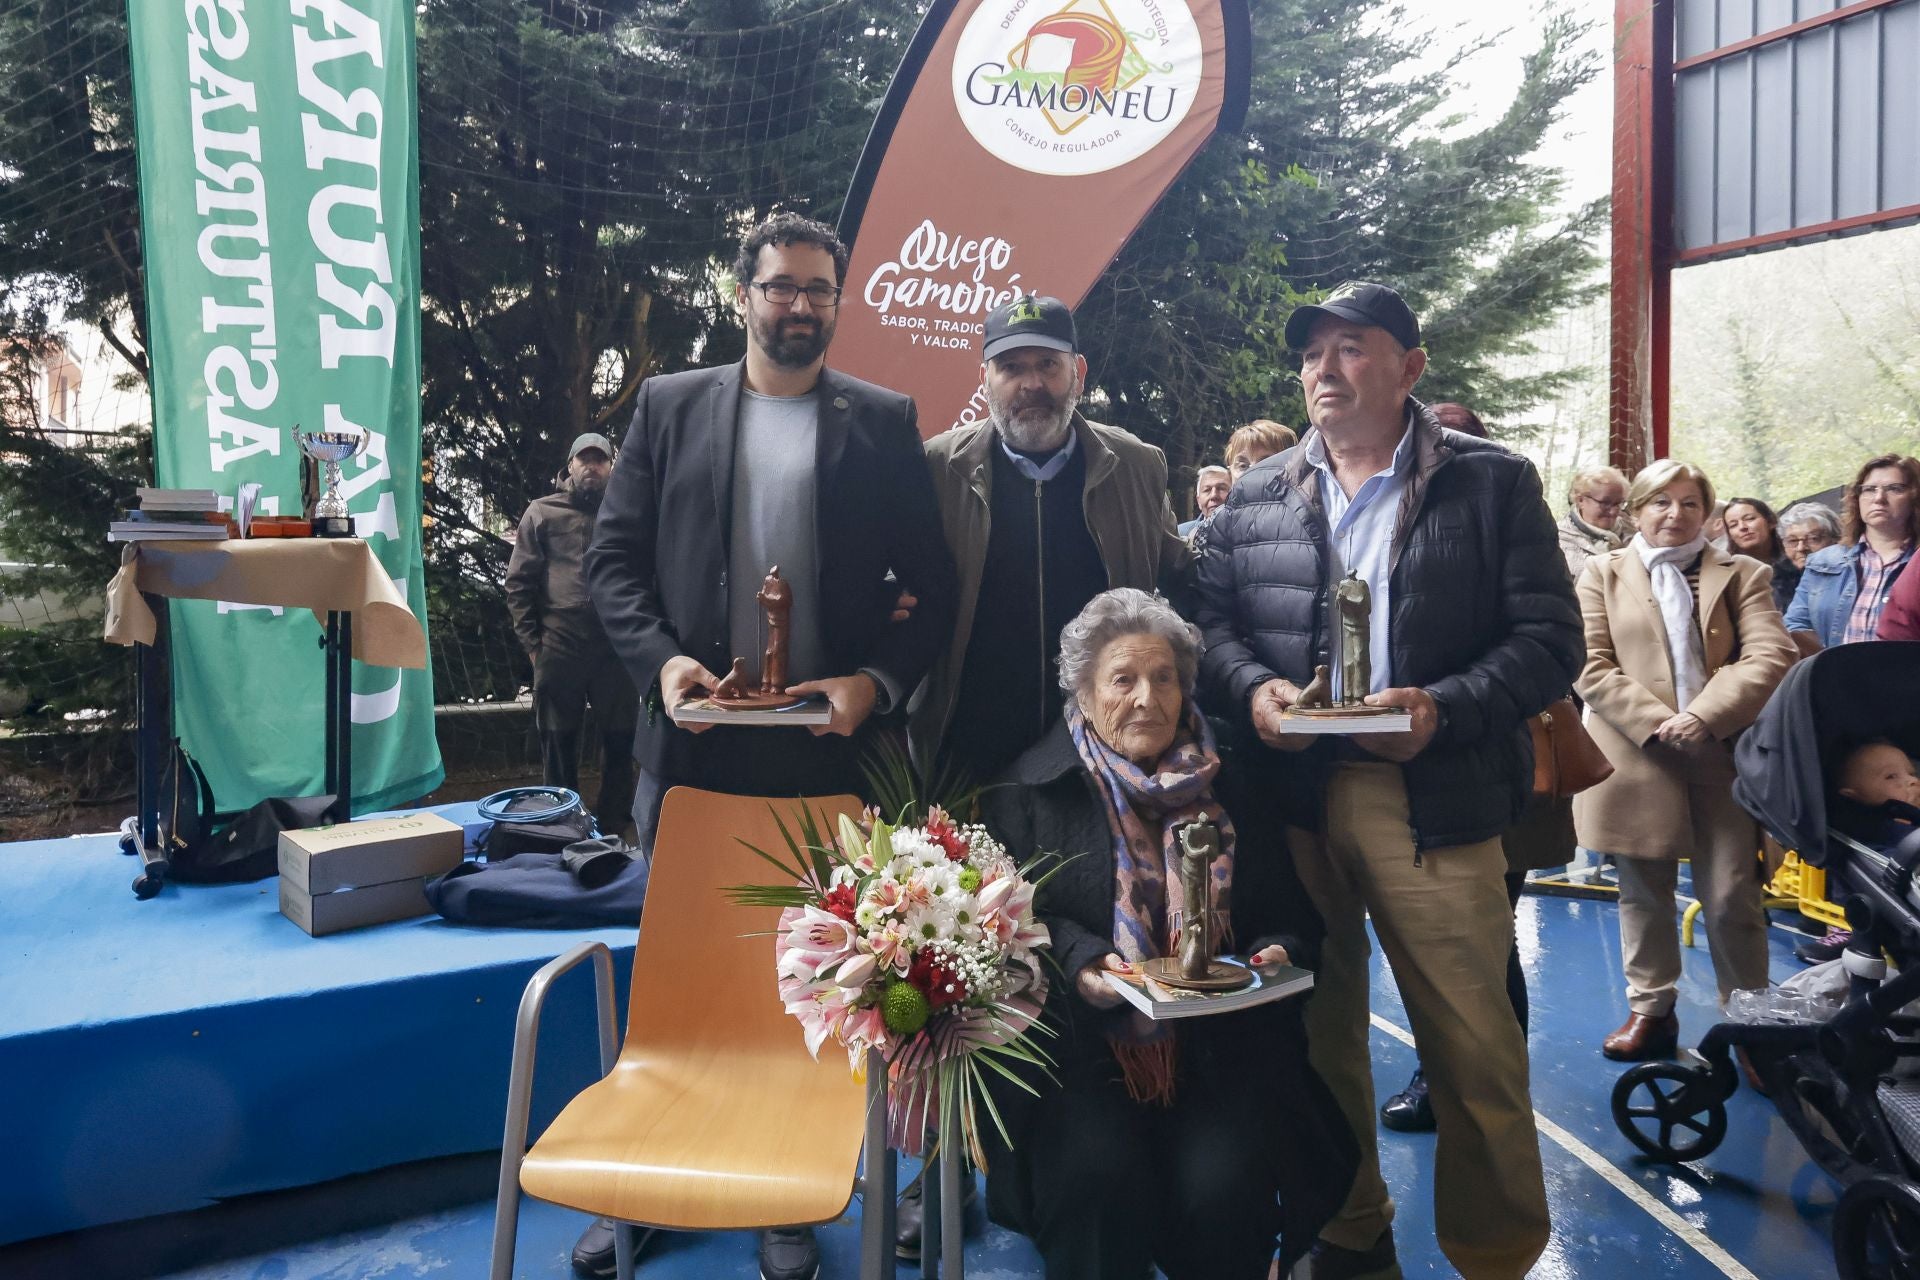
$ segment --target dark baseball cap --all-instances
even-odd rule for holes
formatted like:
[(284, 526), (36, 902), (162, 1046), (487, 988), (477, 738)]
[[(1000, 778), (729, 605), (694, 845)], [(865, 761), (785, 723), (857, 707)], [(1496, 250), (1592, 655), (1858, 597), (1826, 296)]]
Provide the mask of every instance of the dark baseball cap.
[(611, 459), (613, 450), (608, 438), (603, 434), (588, 432), (578, 435), (573, 442), (568, 456), (569, 461), (584, 451), (590, 449), (597, 449)]
[(1290, 316), (1284, 329), (1288, 346), (1298, 351), (1306, 345), (1313, 324), (1324, 316), (1383, 329), (1407, 349), (1421, 346), (1420, 325), (1412, 310), (1398, 292), (1387, 285), (1361, 281), (1349, 281), (1338, 286), (1316, 304), (1298, 307)]
[(1077, 335), (1071, 311), (1059, 298), (1030, 294), (1025, 297), (997, 308), (988, 315), (984, 327), (982, 359), (989, 360), (1005, 351), (1022, 347), (1041, 347), (1072, 353), (1077, 350)]

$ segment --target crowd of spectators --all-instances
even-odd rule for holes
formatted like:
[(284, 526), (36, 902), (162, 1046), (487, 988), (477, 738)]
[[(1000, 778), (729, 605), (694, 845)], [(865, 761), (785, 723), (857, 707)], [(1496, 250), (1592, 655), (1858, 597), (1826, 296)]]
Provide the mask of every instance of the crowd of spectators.
[[(1757, 826), (1732, 799), (1733, 746), (1794, 660), (1824, 646), (1920, 634), (1920, 574), (1905, 573), (1920, 537), (1920, 463), (1896, 454), (1867, 459), (1846, 488), (1844, 511), (1717, 496), (1709, 474), (1681, 460), (1577, 472), (1557, 524), (1532, 464), (1493, 441), (1472, 409), (1415, 397), (1427, 360), (1416, 315), (1391, 287), (1353, 281), (1290, 317), (1310, 425), (1249, 422), (1195, 479), (1193, 519), (1176, 527), (1161, 451), (1081, 413), (1087, 368), (1069, 308), (1029, 295), (986, 317), (980, 362), (989, 418), (921, 445), (911, 401), (827, 367), (847, 252), (828, 228), (783, 214), (752, 230), (735, 265), (749, 351), (739, 364), (649, 380), (598, 500), (606, 441), (576, 443), (569, 492), (523, 530), (515, 614), (531, 652), (559, 656), (580, 590), (593, 602), (595, 651), (617, 657), (641, 694), (633, 823), (644, 852), (662, 793), (678, 783), (770, 796), (860, 789), (858, 753), (901, 726), (922, 773), (988, 783), (982, 818), (1015, 855), (1064, 854), (1035, 901), (1062, 975), (1047, 1002), (1060, 1041), (1054, 1070), (991, 1085), (1003, 1119), (985, 1176), (989, 1216), (1037, 1242), (1051, 1278), (1139, 1274), (1254, 1280), (1304, 1257), (1312, 1280), (1399, 1276), (1391, 1199), (1379, 1167), (1369, 1033), (1371, 945), (1387, 952), (1423, 1068), (1377, 1115), (1393, 1127), (1436, 1130), (1433, 1231), (1448, 1261), (1473, 1280), (1523, 1277), (1547, 1246), (1550, 1213), (1535, 1130), (1514, 905), (1529, 868), (1563, 865), (1577, 842), (1617, 863), (1628, 1020), (1600, 1043), (1607, 1057), (1634, 1060), (1675, 1051), (1677, 864), (1689, 859), (1722, 997), (1768, 983)], [(1220, 933), (1256, 965), (1292, 962), (1316, 971), (1310, 997), (1166, 1028), (1125, 1009), (1104, 978), (1170, 952), (1185, 905), (1170, 851), (1189, 822), (1213, 822), (1222, 838), (1211, 885)], [(832, 722), (814, 729), (680, 726), (672, 711), (757, 650), (755, 585), (772, 561), (794, 582), (792, 691), (827, 699)], [(1615, 773), (1576, 799), (1534, 792), (1529, 720), (1572, 695)], [(1406, 732), (1303, 735), (1296, 707), (1335, 663), (1334, 696), (1405, 715)], [(810, 1231), (786, 1227), (762, 1235), (762, 1276), (806, 1280), (820, 1265)], [(1365, 655), (1332, 656), (1334, 584), (1355, 580), (1367, 623)], [(570, 766), (561, 673), (557, 662), (540, 689), (554, 766)], [(577, 1270), (612, 1274), (612, 1235), (601, 1225), (575, 1249)], [(923, 1192), (902, 1197), (897, 1252), (918, 1256)]]

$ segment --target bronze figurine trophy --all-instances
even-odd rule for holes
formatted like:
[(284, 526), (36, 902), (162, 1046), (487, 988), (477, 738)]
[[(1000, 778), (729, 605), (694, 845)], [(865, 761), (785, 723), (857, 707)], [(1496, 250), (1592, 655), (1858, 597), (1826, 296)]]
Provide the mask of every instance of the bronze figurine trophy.
[(753, 687), (746, 672), (744, 658), (735, 657), (729, 672), (712, 691), (711, 699), (716, 705), (740, 709), (770, 709), (796, 706), (805, 701), (786, 692), (788, 676), (789, 626), (793, 600), (791, 585), (781, 578), (776, 564), (769, 571), (755, 599), (762, 606), (766, 640), (762, 658), (762, 673), (757, 687)]
[(1219, 830), (1212, 822), (1190, 822), (1179, 829), (1179, 876), (1185, 910), (1178, 938), (1173, 940), (1175, 956), (1151, 958), (1144, 963), (1145, 975), (1166, 986), (1191, 990), (1218, 992), (1235, 990), (1251, 984), (1255, 976), (1250, 969), (1216, 960), (1212, 925), (1211, 862), (1220, 855)]
[(1336, 585), (1333, 596), (1337, 633), (1337, 657), (1341, 672), (1341, 690), (1338, 699), (1332, 695), (1328, 666), (1316, 666), (1313, 678), (1303, 689), (1287, 714), (1308, 717), (1392, 715), (1401, 713), (1399, 708), (1367, 706), (1363, 701), (1371, 687), (1370, 637), (1371, 593), (1367, 583), (1352, 571)]

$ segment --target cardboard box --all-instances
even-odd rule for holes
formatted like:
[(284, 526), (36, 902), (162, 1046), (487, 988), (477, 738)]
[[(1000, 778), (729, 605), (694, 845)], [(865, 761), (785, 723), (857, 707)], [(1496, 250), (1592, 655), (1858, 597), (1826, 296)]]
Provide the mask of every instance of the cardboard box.
[(425, 876), (315, 895), (306, 893), (283, 878), (280, 883), (280, 912), (311, 935), (317, 937), (365, 926), (427, 915), (432, 910), (424, 894)]
[(350, 928), (426, 914), (431, 909), (422, 892), (425, 878), (449, 872), (463, 860), (464, 832), (460, 826), (434, 814), (422, 813), (281, 832), (278, 844), (281, 912), (315, 937)]

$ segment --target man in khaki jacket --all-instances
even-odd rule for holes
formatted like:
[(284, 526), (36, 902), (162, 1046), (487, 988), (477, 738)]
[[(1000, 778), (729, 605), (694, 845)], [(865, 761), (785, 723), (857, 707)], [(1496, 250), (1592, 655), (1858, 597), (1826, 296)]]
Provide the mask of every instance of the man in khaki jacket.
[[(991, 420), (947, 430), (925, 446), (946, 539), (955, 561), (960, 589), (953, 636), (909, 710), (909, 736), (915, 760), (929, 777), (938, 769), (956, 770), (974, 782), (987, 783), (1044, 734), (1063, 709), (1057, 666), (1060, 631), (1094, 595), (1113, 587), (1177, 590), (1191, 565), (1192, 552), (1177, 534), (1167, 495), (1168, 467), (1161, 451), (1121, 429), (1087, 421), (1076, 409), (1086, 373), (1070, 308), (1056, 298), (1029, 296), (993, 311), (984, 324), (982, 377)], [(907, 1260), (919, 1257), (923, 1201), (917, 1179), (900, 1199), (895, 1252)]]
[(993, 311), (984, 325), (982, 377), (991, 420), (947, 431), (926, 444), (945, 534), (958, 569), (960, 592), (952, 643), (932, 670), (909, 718), (914, 757), (926, 769), (935, 759), (985, 783), (1042, 736), (1062, 707), (1056, 664), (1060, 630), (1095, 595), (1112, 587), (1176, 590), (1191, 564), (1192, 553), (1177, 534), (1167, 495), (1167, 466), (1163, 452), (1121, 429), (1087, 421), (1076, 409), (1086, 373), (1071, 312), (1058, 298), (1029, 296)]

